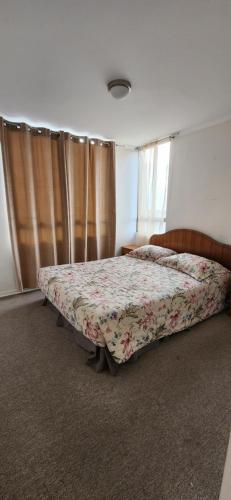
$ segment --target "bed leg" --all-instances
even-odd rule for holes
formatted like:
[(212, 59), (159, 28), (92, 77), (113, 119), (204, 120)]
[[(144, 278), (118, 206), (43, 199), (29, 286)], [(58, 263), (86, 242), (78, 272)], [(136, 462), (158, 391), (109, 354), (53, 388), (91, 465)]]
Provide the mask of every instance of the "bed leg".
[(45, 306), (48, 304), (48, 299), (45, 295), (45, 298), (43, 300), (42, 305)]
[(64, 322), (63, 317), (61, 313), (58, 314), (57, 323), (56, 321), (57, 326), (62, 327), (64, 326)]

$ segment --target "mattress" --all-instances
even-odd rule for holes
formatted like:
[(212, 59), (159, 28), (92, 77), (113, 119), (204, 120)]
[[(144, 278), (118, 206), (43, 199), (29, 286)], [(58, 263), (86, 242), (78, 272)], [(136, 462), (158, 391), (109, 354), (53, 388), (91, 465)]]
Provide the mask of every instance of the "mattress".
[(230, 282), (230, 272), (221, 272), (210, 278), (200, 282), (182, 272), (162, 266), (156, 263), (125, 256), (83, 263), (41, 268), (38, 277), (38, 286), (49, 300), (74, 327), (95, 344), (102, 347), (107, 346), (112, 356), (117, 363), (122, 363), (126, 361), (137, 351), (149, 343), (187, 328), (219, 312), (224, 308), (225, 300)]

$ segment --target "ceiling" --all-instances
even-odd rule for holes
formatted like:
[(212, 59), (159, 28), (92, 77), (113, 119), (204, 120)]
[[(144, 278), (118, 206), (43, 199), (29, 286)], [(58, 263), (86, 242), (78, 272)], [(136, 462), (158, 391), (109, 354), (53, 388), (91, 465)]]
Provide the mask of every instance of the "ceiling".
[[(153, 139), (231, 115), (231, 4), (230, 0), (22, 0), (0, 0), (1, 5), (0, 28), (0, 113), (11, 119), (25, 119), (32, 123), (66, 129), (78, 133), (113, 139), (122, 144), (139, 145)], [(121, 77), (131, 79), (132, 92), (125, 100), (116, 101), (107, 93), (106, 84), (108, 80)]]

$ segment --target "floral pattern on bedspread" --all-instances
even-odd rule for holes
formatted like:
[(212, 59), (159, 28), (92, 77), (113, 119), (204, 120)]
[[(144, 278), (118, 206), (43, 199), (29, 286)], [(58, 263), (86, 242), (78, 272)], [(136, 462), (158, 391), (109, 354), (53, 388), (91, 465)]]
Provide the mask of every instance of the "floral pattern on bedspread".
[(133, 353), (152, 341), (189, 327), (224, 309), (226, 293), (230, 285), (230, 275), (228, 271), (200, 282), (183, 273), (171, 268), (164, 267), (152, 262), (123, 256), (91, 262), (41, 268), (39, 273), (38, 284), (42, 291), (63, 315), (76, 329), (80, 331), (96, 345), (102, 346), (106, 345), (117, 363), (122, 363), (129, 359)]

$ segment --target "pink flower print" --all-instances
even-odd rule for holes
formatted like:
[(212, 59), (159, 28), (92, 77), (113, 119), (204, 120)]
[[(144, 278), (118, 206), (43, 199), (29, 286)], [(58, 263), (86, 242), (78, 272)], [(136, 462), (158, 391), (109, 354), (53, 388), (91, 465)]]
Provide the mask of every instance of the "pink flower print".
[(84, 320), (83, 325), (84, 332), (86, 337), (87, 337), (90, 339), (96, 340), (98, 337), (100, 333), (100, 329), (98, 325), (92, 325), (92, 323), (88, 320)]
[(124, 335), (124, 337), (122, 341), (121, 339), (121, 343), (123, 346), (123, 354), (126, 354), (127, 359), (129, 357), (130, 357), (133, 352), (132, 345), (131, 346), (132, 337), (130, 332), (126, 332)]
[(190, 302), (193, 304), (195, 304), (195, 303), (197, 300), (197, 295), (194, 293), (193, 293), (190, 298)]
[(60, 305), (61, 304), (60, 293), (58, 286), (56, 285), (54, 288), (54, 302), (58, 305)]
[(90, 292), (90, 297), (93, 298), (99, 298), (101, 295), (99, 291), (97, 290), (93, 292), (91, 294)]
[(150, 324), (151, 322), (152, 324), (154, 316), (153, 312), (147, 312), (144, 317), (145, 318), (140, 319), (138, 323), (140, 327), (141, 325), (145, 331), (146, 330)]
[(207, 301), (206, 302), (206, 306), (209, 310), (213, 308), (214, 304), (214, 299), (215, 301), (214, 297), (208, 297)]
[(170, 316), (170, 326), (171, 328), (175, 328), (176, 327), (179, 316), (179, 311), (176, 311), (176, 313)]
[(199, 265), (199, 269), (201, 273), (205, 274), (208, 269), (208, 264), (205, 262), (201, 262)]

